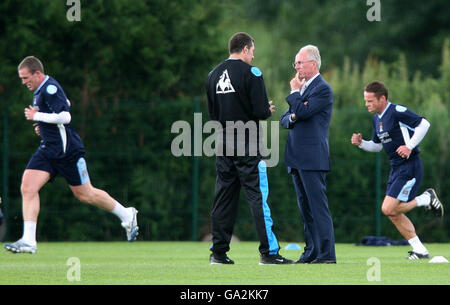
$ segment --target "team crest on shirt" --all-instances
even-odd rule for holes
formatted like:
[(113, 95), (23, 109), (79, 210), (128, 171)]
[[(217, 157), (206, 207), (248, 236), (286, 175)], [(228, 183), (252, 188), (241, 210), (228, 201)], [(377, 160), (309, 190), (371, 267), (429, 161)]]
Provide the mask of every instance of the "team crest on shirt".
[(58, 88), (54, 85), (51, 84), (47, 86), (46, 90), (48, 94), (52, 95), (56, 93), (58, 89), (56, 89)]
[(262, 75), (262, 74), (261, 70), (257, 67), (253, 67), (252, 66), (251, 71), (254, 75), (258, 77)]
[(216, 86), (216, 94), (224, 94), (231, 93), (235, 92), (235, 90), (231, 83), (231, 79), (230, 78), (227, 70), (225, 70), (220, 77), (218, 82)]
[(396, 109), (397, 112), (404, 112), (408, 109), (407, 108), (401, 105), (397, 105), (395, 109)]

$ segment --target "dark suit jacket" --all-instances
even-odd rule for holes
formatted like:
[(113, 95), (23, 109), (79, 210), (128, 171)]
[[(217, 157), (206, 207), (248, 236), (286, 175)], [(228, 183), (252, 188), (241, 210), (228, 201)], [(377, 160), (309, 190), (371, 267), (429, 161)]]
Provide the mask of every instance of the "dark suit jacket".
[[(301, 97), (300, 92), (295, 92), (287, 96), (286, 100), (290, 106), (288, 110), (282, 115), (280, 120), (282, 127), (289, 129), (285, 152), (285, 162), (288, 167), (288, 172), (292, 168), (299, 170), (313, 170), (330, 171), (328, 132), (331, 117), (333, 100), (333, 93), (329, 84), (319, 74), (306, 89)], [(294, 112), (297, 118), (295, 122), (291, 123), (289, 121), (290, 114)], [(307, 101), (307, 105), (303, 104)]]

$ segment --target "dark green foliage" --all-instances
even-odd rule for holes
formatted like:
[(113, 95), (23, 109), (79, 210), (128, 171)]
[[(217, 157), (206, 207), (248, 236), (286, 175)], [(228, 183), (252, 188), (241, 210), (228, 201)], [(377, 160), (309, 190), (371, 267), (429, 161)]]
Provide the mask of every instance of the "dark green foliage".
[[(431, 123), (431, 128), (420, 146), (425, 170), (421, 190), (434, 186), (444, 204), (450, 202), (449, 157), (450, 41), (443, 0), (424, 3), (417, 1), (382, 1), (382, 23), (367, 22), (365, 1), (209, 1), (205, 0), (143, 1), (108, 0), (81, 1), (81, 22), (67, 22), (65, 1), (1, 1), (0, 9), (0, 110), (9, 112), (9, 147), (0, 146), (0, 154), (9, 151), (9, 194), (8, 219), (10, 240), (19, 238), (22, 231), (20, 187), (21, 176), (28, 159), (40, 143), (30, 122), (24, 120), (23, 109), (31, 103), (31, 95), (17, 77), (17, 65), (24, 56), (34, 55), (42, 59), (47, 73), (60, 82), (72, 103), (72, 123), (85, 142), (89, 172), (93, 185), (106, 191), (119, 201), (139, 210), (140, 238), (148, 240), (186, 240), (192, 237), (192, 157), (173, 157), (170, 144), (177, 135), (170, 132), (174, 121), (185, 120), (193, 126), (194, 98), (200, 97), (204, 124), (208, 119), (203, 84), (209, 71), (227, 56), (227, 40), (235, 31), (248, 31), (256, 40), (255, 64), (263, 71), (269, 96), (278, 107), (271, 120), (277, 120), (287, 107), (284, 101), (293, 72), (290, 64), (300, 46), (311, 42), (321, 49), (323, 64), (322, 73), (334, 90), (335, 100), (330, 131), (330, 143), (332, 170), (327, 177), (329, 203), (335, 226), (336, 240), (340, 242), (357, 242), (365, 235), (375, 235), (375, 155), (360, 150), (350, 144), (351, 133), (360, 131), (367, 140), (371, 135), (370, 115), (364, 107), (362, 91), (367, 82), (377, 79), (386, 83), (390, 90), (390, 99), (424, 115)], [(76, 201), (63, 178), (59, 177), (42, 189), (38, 234), (38, 240), (125, 240), (125, 235), (116, 216)], [(283, 161), (287, 131), (280, 129), (278, 166), (268, 169), (270, 192), (268, 201), (279, 240), (298, 241), (303, 239), (303, 227), (297, 206), (294, 188)], [(209, 232), (209, 215), (215, 187), (215, 157), (199, 157), (198, 240)], [(437, 220), (420, 208), (409, 213), (418, 233), (425, 242), (449, 240), (450, 222)], [(234, 233), (241, 239), (256, 240), (256, 234), (245, 194), (241, 192), (239, 213)], [(394, 239), (402, 239), (387, 218), (382, 216), (382, 234)], [(389, 171), (389, 162), (382, 152), (382, 195)], [(0, 139), (5, 136), (0, 127)]]

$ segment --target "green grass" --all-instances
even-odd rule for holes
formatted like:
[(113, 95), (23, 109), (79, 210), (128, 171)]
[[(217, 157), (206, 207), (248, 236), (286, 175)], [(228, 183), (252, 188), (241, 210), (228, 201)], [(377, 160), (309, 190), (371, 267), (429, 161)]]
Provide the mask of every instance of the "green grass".
[[(0, 284), (103, 284), (198, 285), (263, 285), (338, 284), (450, 284), (450, 264), (430, 264), (428, 260), (410, 261), (405, 259), (410, 246), (366, 247), (347, 244), (336, 244), (338, 265), (304, 265), (260, 266), (257, 242), (244, 242), (232, 243), (229, 256), (235, 261), (235, 265), (209, 265), (209, 243), (199, 242), (137, 242), (133, 243), (121, 242), (72, 242), (38, 243), (38, 253), (33, 255), (25, 254), (13, 254), (0, 249)], [(67, 265), (67, 260), (72, 257), (79, 258), (81, 281), (68, 282), (67, 274), (71, 266)], [(375, 266), (366, 264), (370, 257), (376, 257), (380, 263), (380, 281), (367, 281), (367, 271)], [(450, 259), (450, 244), (426, 244), (432, 256), (443, 256)], [(281, 250), (280, 253), (288, 258), (297, 260), (302, 251), (293, 251)], [(281, 243), (282, 248), (287, 244)]]

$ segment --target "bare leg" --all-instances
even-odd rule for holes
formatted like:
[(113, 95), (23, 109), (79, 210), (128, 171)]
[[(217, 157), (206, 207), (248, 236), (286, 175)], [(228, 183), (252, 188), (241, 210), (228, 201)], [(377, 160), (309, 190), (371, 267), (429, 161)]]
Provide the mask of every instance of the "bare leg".
[(116, 204), (116, 200), (115, 200), (106, 192), (97, 188), (93, 187), (90, 181), (82, 185), (78, 186), (70, 186), (71, 189), (76, 198), (83, 202), (91, 204), (103, 209), (111, 212), (114, 208)]
[[(94, 188), (89, 180), (88, 182), (82, 185), (78, 186), (70, 186), (73, 193), (80, 201), (90, 204), (105, 210), (111, 212), (117, 216), (121, 221), (123, 226), (124, 222), (126, 224), (133, 220), (133, 216), (138, 212), (133, 208), (126, 208), (119, 203), (106, 192), (100, 189)], [(131, 237), (128, 237), (129, 241), (133, 241), (137, 233), (133, 231), (127, 231), (127, 235), (129, 233)], [(129, 227), (129, 230), (135, 230), (135, 227)], [(137, 229), (137, 222), (135, 225)]]
[(37, 222), (38, 217), (40, 209), (40, 205), (39, 190), (48, 182), (50, 178), (50, 174), (44, 171), (38, 170), (27, 169), (24, 173), (22, 179), (21, 189), (22, 199), (22, 204), (23, 220)]
[(382, 207), (382, 212), (387, 216), (388, 216), (397, 229), (407, 241), (416, 236), (417, 236), (415, 230), (414, 226), (407, 216), (404, 213), (408, 212), (417, 206), (417, 203), (415, 199), (409, 202), (401, 202), (397, 199), (389, 196), (386, 196), (383, 202)]
[(389, 218), (396, 227), (398, 230), (406, 240), (409, 240), (417, 236), (415, 230), (414, 226), (407, 216), (404, 214), (398, 214), (400, 215), (393, 216), (389, 216)]

